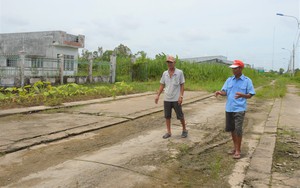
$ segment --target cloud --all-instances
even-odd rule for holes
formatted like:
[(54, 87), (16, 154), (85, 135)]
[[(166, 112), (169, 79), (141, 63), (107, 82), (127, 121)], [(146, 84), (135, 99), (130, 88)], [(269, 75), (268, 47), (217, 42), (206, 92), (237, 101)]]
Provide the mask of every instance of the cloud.
[(1, 21), (3, 25), (10, 27), (20, 27), (29, 25), (30, 23), (29, 21), (22, 19), (24, 18), (18, 17), (18, 18), (11, 16), (7, 16), (1, 15)]
[(250, 29), (249, 28), (241, 27), (232, 27), (227, 29), (226, 28), (226, 32), (230, 34), (245, 34), (250, 33)]
[(210, 36), (206, 34), (201, 30), (197, 29), (187, 29), (189, 30), (185, 30), (180, 33), (181, 37), (188, 41), (194, 41), (192, 42), (200, 41), (209, 40), (210, 38)]
[(136, 19), (134, 17), (126, 16), (127, 15), (120, 16), (120, 15), (116, 17), (112, 17), (108, 19), (96, 19), (88, 24), (88, 30), (94, 35), (98, 35), (99, 38), (107, 37), (111, 39), (118, 40), (128, 40), (132, 37), (134, 33), (133, 32), (141, 27), (141, 23)]
[[(272, 52), (282, 55), (274, 56), (274, 66), (279, 65), (284, 55), (287, 59), (288, 54), (281, 53), (283, 47), (291, 49), (297, 29), (297, 21), (292, 18), (276, 16), (276, 12), (299, 17), (299, 0), (283, 1), (275, 0), (229, 0), (225, 1), (215, 0), (162, 0), (109, 0), (87, 0), (83, 2), (68, 0), (45, 0), (41, 2), (36, 0), (0, 0), (0, 33), (32, 31), (63, 30), (73, 34), (83, 34), (86, 38), (86, 49), (95, 51), (99, 45), (106, 49), (112, 49), (121, 43), (129, 47), (134, 51), (143, 50), (152, 57), (161, 52), (177, 54), (181, 57), (195, 57), (203, 55), (224, 55), (229, 57), (244, 57), (254, 62), (262, 57), (272, 59)], [(248, 54), (249, 50), (254, 54)]]

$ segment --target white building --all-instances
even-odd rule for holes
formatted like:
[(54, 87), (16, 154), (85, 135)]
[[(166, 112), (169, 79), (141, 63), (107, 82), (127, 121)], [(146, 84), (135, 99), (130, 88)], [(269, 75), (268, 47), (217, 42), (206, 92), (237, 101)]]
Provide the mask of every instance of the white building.
[[(63, 31), (44, 31), (42, 32), (7, 33), (0, 35), (0, 85), (16, 85), (17, 80), (20, 79), (20, 74), (24, 74), (25, 80), (34, 77), (57, 77), (60, 70), (61, 61), (63, 61), (63, 75), (75, 75), (77, 71), (77, 65), (76, 60), (78, 56), (78, 48), (84, 48), (85, 36), (81, 35), (75, 35), (69, 34)], [(22, 55), (26, 59), (20, 63), (20, 61)]]

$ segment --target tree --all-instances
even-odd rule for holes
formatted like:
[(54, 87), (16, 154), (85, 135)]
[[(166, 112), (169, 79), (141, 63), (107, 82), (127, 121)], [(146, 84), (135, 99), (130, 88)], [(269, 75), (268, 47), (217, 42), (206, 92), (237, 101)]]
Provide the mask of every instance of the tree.
[(105, 61), (110, 61), (110, 56), (112, 55), (114, 51), (110, 50), (106, 50), (103, 54), (101, 59)]
[(95, 58), (100, 57), (98, 55), (98, 51), (94, 51), (93, 54), (94, 59)]
[(89, 50), (83, 49), (81, 53), (81, 56), (77, 59), (79, 59), (79, 61), (85, 62), (83, 61), (88, 61), (89, 55), (93, 53), (88, 51)]
[(147, 55), (147, 53), (143, 51), (139, 51), (134, 55), (138, 58), (145, 59)]
[(279, 70), (279, 75), (282, 75), (284, 71), (283, 67), (282, 69), (281, 67)]
[[(78, 59), (81, 61), (88, 61), (89, 55), (92, 54), (95, 59), (93, 60), (98, 61), (110, 61), (110, 57), (111, 55), (115, 55), (122, 58), (130, 58), (133, 56), (131, 50), (126, 46), (122, 44), (121, 44), (118, 46), (113, 50), (106, 50), (104, 53), (102, 47), (98, 47), (98, 49), (92, 52), (89, 51), (85, 49), (83, 49), (81, 53), (81, 57)], [(145, 51), (141, 54), (146, 55)]]
[(165, 55), (163, 52), (161, 54), (157, 54), (155, 57), (155, 59), (164, 59), (165, 61), (166, 57), (166, 53)]
[(122, 44), (119, 45), (119, 46), (114, 49), (115, 54), (119, 57), (131, 57), (132, 55), (132, 53), (130, 49), (128, 49), (130, 48)]
[(99, 57), (102, 57), (103, 55), (103, 48), (102, 47), (98, 47), (98, 51)]

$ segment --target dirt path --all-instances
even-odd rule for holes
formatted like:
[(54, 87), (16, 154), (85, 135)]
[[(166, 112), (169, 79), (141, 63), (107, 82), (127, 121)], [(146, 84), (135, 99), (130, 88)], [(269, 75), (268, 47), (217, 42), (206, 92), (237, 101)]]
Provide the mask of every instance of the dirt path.
[(271, 107), (274, 101), (249, 99), (249, 109), (246, 115), (245, 124), (245, 134), (243, 144), (242, 159), (238, 161), (234, 160), (226, 153), (231, 147), (229, 135), (223, 131), (224, 123), (224, 98), (212, 98), (184, 106), (189, 132), (189, 137), (185, 139), (180, 138), (181, 128), (177, 120), (172, 119), (173, 136), (165, 141), (161, 138), (165, 131), (164, 119), (161, 112), (122, 123), (118, 125), (49, 144), (40, 145), (21, 151), (2, 156), (0, 162), (0, 187), (7, 187), (171, 187), (196, 187), (203, 186), (212, 187), (221, 185), (227, 187), (241, 184), (252, 153), (256, 146)]

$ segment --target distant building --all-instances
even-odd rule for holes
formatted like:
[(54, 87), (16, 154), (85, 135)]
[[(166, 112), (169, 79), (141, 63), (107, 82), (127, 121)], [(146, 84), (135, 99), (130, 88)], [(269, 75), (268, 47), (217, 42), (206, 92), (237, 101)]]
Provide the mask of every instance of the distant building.
[[(228, 61), (227, 57), (219, 55), (220, 56), (206, 56), (191, 58), (184, 58), (180, 60), (185, 61), (193, 63), (217, 63), (226, 65), (230, 65), (234, 62), (229, 60)], [(245, 63), (245, 67), (250, 68), (251, 68), (251, 65), (244, 62)]]
[(260, 73), (264, 73), (265, 72), (264, 67), (255, 67), (255, 71), (256, 70)]
[[(22, 67), (24, 71), (23, 75), (28, 78), (35, 77), (53, 77), (58, 75), (60, 67), (59, 60), (63, 60), (63, 75), (75, 75), (77, 71), (77, 64), (76, 60), (78, 56), (78, 48), (84, 48), (85, 39), (85, 35), (75, 35), (69, 34), (63, 31), (45, 31), (41, 32), (8, 33), (0, 34), (0, 85), (14, 85), (15, 81), (12, 81), (11, 77), (18, 79)], [(20, 64), (20, 53), (25, 57), (25, 61)], [(8, 79), (10, 81), (3, 81)]]
[(227, 60), (227, 57), (223, 56), (219, 55), (221, 56), (206, 56), (190, 58), (184, 58), (180, 60), (185, 61), (193, 63), (197, 63), (210, 62), (224, 64), (228, 65), (232, 64), (232, 61)]

